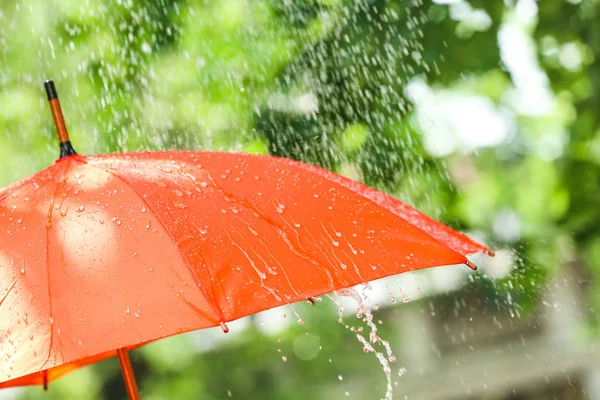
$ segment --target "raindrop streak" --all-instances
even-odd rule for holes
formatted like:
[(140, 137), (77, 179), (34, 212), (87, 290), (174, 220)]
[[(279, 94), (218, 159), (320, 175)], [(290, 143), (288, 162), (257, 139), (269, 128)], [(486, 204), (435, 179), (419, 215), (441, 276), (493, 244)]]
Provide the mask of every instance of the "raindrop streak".
[(304, 323), (303, 319), (300, 316), (295, 309), (291, 306), (290, 307), (291, 309), (294, 314), (297, 318), (297, 320), (298, 324), (303, 325)]
[[(360, 327), (357, 328), (344, 324), (342, 317), (344, 310), (339, 300), (333, 296), (327, 295), (338, 307), (339, 322), (352, 332), (357, 332), (356, 337), (362, 345), (365, 353), (373, 352), (382, 366), (385, 374), (387, 382), (386, 387), (385, 400), (392, 400), (393, 396), (393, 388), (391, 376), (391, 368), (390, 363), (396, 362), (396, 358), (394, 355), (388, 342), (380, 338), (377, 333), (377, 327), (373, 320), (373, 315), (371, 310), (366, 308), (364, 304), (363, 297), (354, 289), (349, 289), (343, 289), (335, 292), (339, 296), (348, 297), (356, 301), (358, 307), (357, 316), (363, 322), (371, 329), (368, 340), (360, 333), (364, 330)], [(382, 353), (377, 351), (372, 345), (377, 343), (384, 347), (387, 357)]]
[(137, 310), (133, 313), (136, 318), (139, 318), (140, 316), (140, 311), (141, 299), (138, 303), (137, 308)]

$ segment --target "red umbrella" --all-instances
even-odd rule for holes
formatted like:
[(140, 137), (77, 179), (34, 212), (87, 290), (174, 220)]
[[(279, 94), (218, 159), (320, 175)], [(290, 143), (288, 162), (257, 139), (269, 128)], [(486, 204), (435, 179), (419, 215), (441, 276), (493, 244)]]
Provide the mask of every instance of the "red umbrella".
[(54, 86), (50, 80), (45, 84), (61, 145), (61, 157), (54, 165), (0, 191), (0, 387), (44, 384), (80, 366), (118, 355), (131, 399), (139, 398), (127, 351), (154, 340), (187, 331), (217, 326), (227, 330), (225, 323), (257, 312), (395, 274), (439, 265), (470, 264), (465, 255), (488, 250), (483, 246), (433, 220), (397, 200), (331, 172), (286, 159), (264, 156), (210, 152), (156, 152), (87, 156), (77, 155), (70, 144)]

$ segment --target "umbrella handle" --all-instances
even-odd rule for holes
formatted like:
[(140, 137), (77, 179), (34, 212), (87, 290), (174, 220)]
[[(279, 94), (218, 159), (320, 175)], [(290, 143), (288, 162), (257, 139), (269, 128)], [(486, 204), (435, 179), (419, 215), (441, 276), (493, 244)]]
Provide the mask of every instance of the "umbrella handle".
[(130, 400), (140, 400), (140, 398), (134, 374), (131, 364), (128, 352), (125, 348), (117, 349), (117, 354), (120, 364), (125, 384)]

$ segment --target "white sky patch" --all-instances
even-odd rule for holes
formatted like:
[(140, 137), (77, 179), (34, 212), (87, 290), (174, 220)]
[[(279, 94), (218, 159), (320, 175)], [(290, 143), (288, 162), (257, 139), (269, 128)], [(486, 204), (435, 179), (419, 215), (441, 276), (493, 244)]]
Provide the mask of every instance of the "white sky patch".
[(502, 240), (507, 241), (515, 241), (519, 239), (522, 233), (522, 225), (517, 213), (509, 209), (503, 210), (494, 218), (492, 228), (495, 235)]
[(498, 38), (501, 58), (512, 79), (516, 89), (509, 92), (505, 102), (511, 105), (519, 114), (530, 116), (541, 116), (549, 114), (555, 106), (555, 100), (547, 77), (538, 64), (535, 43), (517, 20), (503, 24), (499, 31)]
[(488, 257), (482, 262), (478, 264), (483, 274), (492, 279), (500, 279), (508, 276), (516, 266), (516, 257), (512, 250), (504, 249), (495, 251), (495, 257)]
[(226, 323), (229, 329), (229, 333), (224, 334), (221, 327), (216, 327), (208, 329), (199, 330), (188, 333), (189, 339), (195, 346), (197, 351), (202, 352), (209, 351), (217, 347), (223, 343), (229, 341), (236, 339), (238, 335), (242, 334), (250, 325), (252, 317), (246, 317)]
[(491, 18), (483, 9), (473, 9), (469, 3), (465, 1), (456, 1), (454, 2), (448, 2), (445, 4), (450, 4), (450, 16), (453, 20), (458, 21), (467, 26), (474, 31), (485, 31), (491, 26), (492, 22)]
[(438, 4), (443, 4), (441, 5), (448, 4), (454, 4), (463, 2), (465, 0), (433, 0), (433, 3)]
[(520, 23), (526, 24), (533, 23), (537, 16), (538, 12), (538, 8), (536, 0), (519, 0), (516, 5), (515, 9), (516, 15)]
[(581, 69), (583, 64), (583, 54), (581, 50), (576, 43), (567, 43), (562, 46), (559, 53), (559, 61), (564, 68), (573, 71), (577, 71)]
[(287, 95), (280, 93), (272, 95), (268, 103), (270, 108), (279, 111), (308, 115), (318, 112), (318, 100), (315, 94), (311, 92), (309, 92), (296, 95)]
[(24, 391), (26, 389), (19, 387), (15, 388), (11, 388), (1, 389), (0, 392), (0, 400), (12, 400), (19, 399), (21, 395)]
[(497, 108), (491, 100), (486, 97), (448, 89), (434, 90), (421, 80), (415, 80), (408, 84), (407, 93), (416, 105), (416, 117), (424, 135), (424, 145), (428, 152), (435, 156), (443, 156), (456, 152), (468, 153), (479, 148), (499, 145), (508, 138), (514, 128), (514, 123), (508, 112)]
[(257, 316), (255, 322), (259, 331), (263, 334), (271, 336), (275, 336), (281, 333), (297, 321), (296, 317), (288, 306), (283, 306), (261, 312)]

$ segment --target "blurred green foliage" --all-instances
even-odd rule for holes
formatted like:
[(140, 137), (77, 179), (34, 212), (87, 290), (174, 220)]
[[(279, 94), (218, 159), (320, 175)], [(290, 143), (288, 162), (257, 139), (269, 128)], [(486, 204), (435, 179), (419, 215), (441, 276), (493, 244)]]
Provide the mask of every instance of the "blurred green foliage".
[[(503, 284), (485, 286), (491, 297), (503, 298), (502, 291), (510, 290), (522, 310), (533, 308), (543, 282), (559, 268), (584, 268), (590, 276), (591, 310), (600, 308), (600, 65), (600, 2), (593, 0), (536, 2), (533, 14), (525, 8), (533, 2), (475, 0), (444, 3), (419, 0), (221, 0), (114, 0), (31, 0), (27, 2), (5, 0), (0, 5), (0, 184), (7, 184), (51, 164), (59, 152), (41, 83), (48, 78), (55, 79), (76, 150), (82, 153), (168, 149), (212, 149), (274, 154), (316, 164), (345, 174), (390, 193), (457, 228), (475, 232), (494, 248), (511, 248), (520, 262)], [(154, 344), (135, 352), (134, 361), (144, 395), (149, 399), (172, 398), (325, 399), (316, 388), (332, 384), (338, 374), (370, 374), (379, 368), (375, 358), (355, 354), (363, 352), (353, 335), (335, 323), (328, 307), (309, 313), (306, 324), (286, 331), (277, 338), (263, 336), (253, 327), (242, 336), (206, 353), (189, 352), (189, 339)], [(503, 142), (474, 152), (459, 149), (441, 158), (427, 151), (408, 86), (416, 77), (424, 80), (430, 88), (483, 97), (515, 124)], [(108, 360), (55, 383), (44, 398), (124, 398), (117, 363)], [(539, 101), (525, 92), (520, 101), (514, 96), (532, 78), (549, 88), (551, 103), (542, 113), (529, 110), (521, 104)], [(522, 76), (510, 63), (506, 48), (530, 45), (537, 75)], [(294, 355), (294, 340), (308, 333), (319, 340), (323, 349), (315, 361), (307, 362)], [(498, 216), (508, 212), (517, 216), (521, 228), (517, 236), (508, 237), (497, 230)], [(511, 27), (521, 30), (521, 42), (512, 42)], [(377, 390), (384, 388), (384, 377), (374, 374)], [(38, 398), (40, 389), (30, 389), (23, 398)], [(590, 323), (600, 325), (596, 312), (591, 312)], [(289, 361), (282, 365), (281, 354), (288, 354)]]

